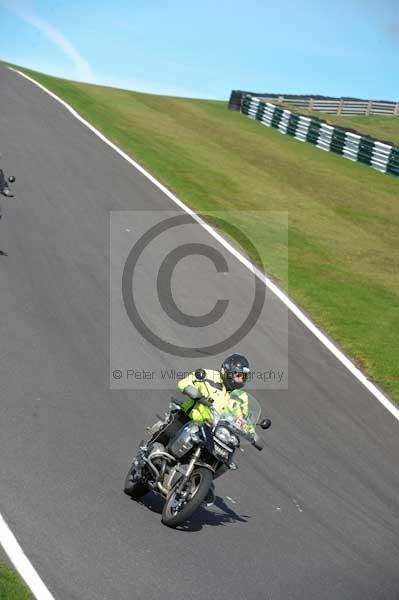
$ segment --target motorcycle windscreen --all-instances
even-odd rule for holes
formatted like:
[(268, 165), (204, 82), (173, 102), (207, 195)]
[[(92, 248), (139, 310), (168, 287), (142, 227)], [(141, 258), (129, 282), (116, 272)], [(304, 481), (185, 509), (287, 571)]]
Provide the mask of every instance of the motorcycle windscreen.
[(256, 426), (260, 418), (261, 412), (261, 408), (257, 400), (252, 395), (245, 391), (241, 390), (235, 390), (230, 395), (231, 401), (230, 406), (223, 411), (222, 419), (228, 421), (235, 431), (243, 436), (247, 434), (255, 434)]

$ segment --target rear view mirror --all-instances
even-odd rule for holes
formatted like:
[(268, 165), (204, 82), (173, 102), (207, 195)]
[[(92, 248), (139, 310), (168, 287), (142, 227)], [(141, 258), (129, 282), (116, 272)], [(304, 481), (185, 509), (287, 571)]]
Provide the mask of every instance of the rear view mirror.
[(259, 423), (260, 427), (264, 430), (269, 429), (271, 427), (271, 423), (272, 423), (270, 419), (266, 418), (267, 419), (264, 419)]
[(198, 381), (204, 381), (206, 377), (206, 373), (204, 369), (200, 368), (199, 368), (194, 372), (195, 376)]

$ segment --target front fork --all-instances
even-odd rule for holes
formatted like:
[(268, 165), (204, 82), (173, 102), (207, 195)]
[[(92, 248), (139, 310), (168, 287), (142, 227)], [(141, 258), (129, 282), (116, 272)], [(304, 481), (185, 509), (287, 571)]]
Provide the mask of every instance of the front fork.
[(180, 466), (177, 470), (184, 474), (180, 481), (178, 487), (178, 491), (179, 495), (184, 496), (186, 492), (183, 492), (184, 487), (189, 479), (194, 469), (195, 464), (200, 456), (202, 448), (199, 446), (194, 452), (192, 458), (188, 464), (186, 469), (183, 470)]
[(188, 465), (186, 476), (188, 478), (190, 477), (194, 468), (195, 464), (197, 460), (200, 456), (202, 449), (200, 445), (195, 451), (191, 460)]

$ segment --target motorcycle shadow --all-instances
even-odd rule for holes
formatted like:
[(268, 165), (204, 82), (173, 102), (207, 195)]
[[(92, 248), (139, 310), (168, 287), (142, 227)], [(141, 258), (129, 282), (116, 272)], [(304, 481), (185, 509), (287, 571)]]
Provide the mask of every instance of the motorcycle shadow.
[[(237, 522), (246, 523), (251, 517), (248, 515), (239, 515), (229, 506), (221, 496), (217, 496), (214, 504), (211, 507), (201, 506), (193, 516), (193, 517), (177, 528), (177, 530), (191, 532), (200, 531), (205, 526), (223, 526)], [(155, 513), (161, 514), (164, 506), (164, 499), (157, 494), (150, 492), (146, 495), (135, 502), (142, 505)], [(216, 513), (215, 508), (218, 509)]]

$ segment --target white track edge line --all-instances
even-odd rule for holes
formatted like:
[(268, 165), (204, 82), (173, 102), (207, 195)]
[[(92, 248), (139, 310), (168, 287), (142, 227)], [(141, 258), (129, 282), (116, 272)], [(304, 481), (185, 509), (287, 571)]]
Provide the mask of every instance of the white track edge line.
[(61, 104), (74, 116), (141, 173), (163, 192), (176, 204), (191, 216), (232, 254), (258, 277), (316, 337), (368, 390), (395, 418), (399, 421), (399, 410), (353, 363), (338, 347), (330, 341), (327, 337), (301, 310), (293, 301), (268, 278), (209, 225), (205, 222), (191, 209), (147, 171), (82, 117), (68, 104), (35, 80), (23, 73), (11, 67), (7, 67), (29, 80)]
[(55, 600), (26, 556), (14, 535), (0, 513), (0, 538), (2, 546), (16, 569), (24, 580), (37, 600)]

